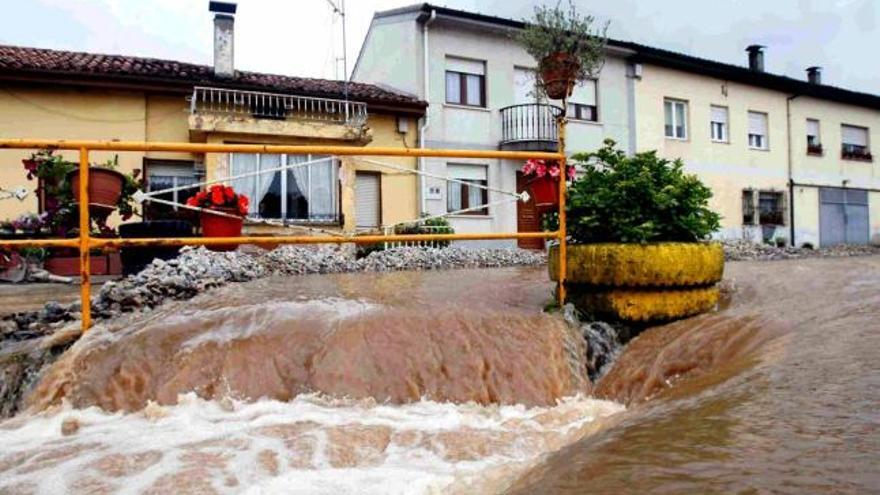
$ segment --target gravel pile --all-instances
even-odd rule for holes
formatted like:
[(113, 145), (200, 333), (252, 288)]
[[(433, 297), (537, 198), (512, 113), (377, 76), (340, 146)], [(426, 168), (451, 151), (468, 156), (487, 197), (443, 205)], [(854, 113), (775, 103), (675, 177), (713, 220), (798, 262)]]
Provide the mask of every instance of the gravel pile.
[[(516, 249), (402, 248), (376, 252), (356, 261), (352, 250), (337, 246), (320, 246), (306, 247), (282, 246), (267, 252), (247, 253), (242, 251), (214, 252), (201, 248), (183, 248), (179, 257), (170, 261), (155, 260), (141, 272), (121, 280), (106, 282), (92, 301), (93, 317), (97, 319), (111, 318), (123, 313), (157, 306), (166, 300), (185, 300), (205, 291), (232, 282), (243, 282), (267, 276), (342, 273), (365, 271), (373, 272), (540, 265), (546, 263), (545, 254)], [(11, 340), (26, 340), (50, 334), (61, 327), (80, 318), (81, 307), (78, 302), (64, 305), (49, 301), (43, 310), (17, 313), (0, 317), (0, 342)]]
[(743, 240), (726, 240), (722, 241), (726, 261), (757, 260), (777, 260), (826, 257), (842, 257), (872, 255), (880, 254), (880, 246), (858, 245), (842, 245), (816, 249), (789, 247), (778, 247), (766, 244), (759, 244)]

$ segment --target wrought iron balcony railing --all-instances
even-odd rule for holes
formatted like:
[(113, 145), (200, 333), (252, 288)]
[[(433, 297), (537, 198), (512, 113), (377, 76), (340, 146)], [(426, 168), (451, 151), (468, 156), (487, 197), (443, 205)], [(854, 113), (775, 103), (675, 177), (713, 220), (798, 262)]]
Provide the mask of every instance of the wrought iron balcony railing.
[(556, 122), (557, 117), (562, 114), (563, 109), (554, 105), (534, 103), (535, 104), (521, 104), (505, 107), (500, 110), (502, 125), (502, 133), (501, 144), (502, 148), (533, 144), (543, 147), (555, 149), (558, 138), (558, 132)]
[(246, 116), (265, 119), (288, 120), (301, 120), (322, 122), (360, 127), (367, 123), (367, 105), (362, 102), (346, 101), (342, 100), (229, 89), (206, 87), (195, 87), (190, 100), (190, 114), (220, 114)]

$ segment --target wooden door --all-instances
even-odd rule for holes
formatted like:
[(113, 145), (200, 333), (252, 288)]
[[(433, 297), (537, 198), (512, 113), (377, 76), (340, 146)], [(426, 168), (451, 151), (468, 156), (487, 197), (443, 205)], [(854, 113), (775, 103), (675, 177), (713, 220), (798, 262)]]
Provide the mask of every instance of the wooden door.
[[(541, 216), (539, 213), (534, 200), (530, 198), (528, 202), (524, 203), (521, 201), (517, 201), (517, 228), (518, 232), (538, 232), (542, 230)], [(526, 249), (532, 249), (543, 250), (545, 246), (545, 239), (518, 239), (518, 247)], [(522, 192), (525, 188), (526, 181), (521, 172), (517, 172), (517, 192)]]

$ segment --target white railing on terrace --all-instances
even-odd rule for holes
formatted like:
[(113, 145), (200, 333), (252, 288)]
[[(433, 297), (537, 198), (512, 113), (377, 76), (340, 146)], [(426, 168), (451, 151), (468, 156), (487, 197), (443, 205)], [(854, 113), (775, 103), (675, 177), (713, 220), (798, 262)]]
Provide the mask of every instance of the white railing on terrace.
[(282, 120), (305, 120), (347, 125), (358, 127), (365, 125), (367, 120), (367, 103), (332, 99), (280, 94), (207, 87), (195, 87), (190, 100), (190, 114), (204, 114), (208, 113), (247, 116), (258, 118)]

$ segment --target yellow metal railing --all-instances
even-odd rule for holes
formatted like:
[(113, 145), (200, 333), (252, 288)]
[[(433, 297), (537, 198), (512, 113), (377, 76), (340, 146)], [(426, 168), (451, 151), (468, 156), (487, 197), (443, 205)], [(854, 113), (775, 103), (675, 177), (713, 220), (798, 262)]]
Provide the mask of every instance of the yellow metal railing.
[(0, 248), (47, 247), (78, 247), (80, 253), (82, 330), (86, 331), (91, 324), (90, 250), (95, 248), (141, 246), (228, 245), (251, 244), (326, 244), (431, 241), (525, 239), (537, 238), (558, 239), (560, 246), (558, 293), (560, 305), (565, 301), (566, 248), (566, 213), (564, 208), (566, 193), (566, 173), (559, 174), (559, 230), (552, 232), (454, 234), (421, 234), (367, 235), (346, 237), (330, 236), (247, 236), (227, 238), (161, 238), (115, 239), (93, 238), (90, 234), (88, 185), (89, 151), (121, 151), (142, 152), (153, 151), (207, 153), (322, 154), (324, 155), (433, 157), (505, 159), (525, 160), (534, 158), (560, 161), (560, 170), (565, 171), (565, 121), (559, 120), (559, 152), (533, 152), (466, 150), (412, 149), (379, 147), (367, 148), (340, 146), (304, 146), (143, 142), (0, 139), (0, 149), (46, 149), (79, 151), (79, 237), (66, 239), (37, 239), (0, 241)]

